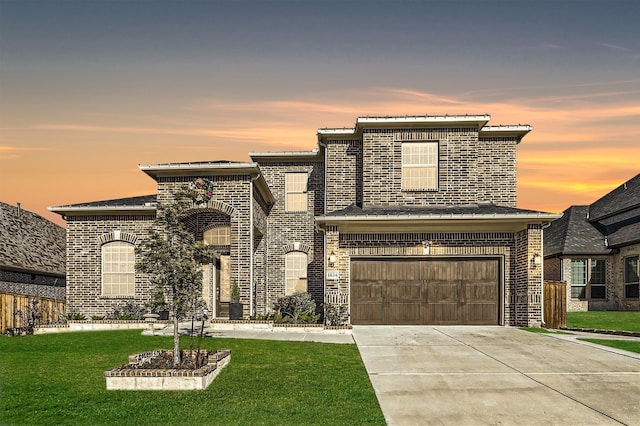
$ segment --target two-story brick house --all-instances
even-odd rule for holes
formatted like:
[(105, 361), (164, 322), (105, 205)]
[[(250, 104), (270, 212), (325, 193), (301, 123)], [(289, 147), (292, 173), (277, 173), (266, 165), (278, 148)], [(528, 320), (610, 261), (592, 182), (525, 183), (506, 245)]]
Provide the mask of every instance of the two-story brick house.
[(542, 313), (541, 228), (559, 215), (516, 208), (516, 148), (531, 126), (487, 126), (490, 115), (450, 116), (360, 117), (353, 128), (319, 129), (317, 147), (311, 151), (250, 153), (252, 162), (203, 162), (144, 165), (139, 168), (158, 183), (156, 195), (54, 207), (50, 208), (68, 220), (68, 305), (89, 315), (102, 314), (123, 298), (142, 303), (150, 298), (150, 289), (145, 276), (134, 273), (135, 247), (144, 237), (159, 204), (168, 202), (181, 186), (205, 188), (211, 198), (205, 203), (195, 204), (187, 222), (197, 237), (216, 247), (219, 255), (204, 267), (204, 297), (217, 318), (226, 316), (231, 284), (239, 284), (245, 316), (268, 313), (278, 297), (298, 291), (308, 291), (318, 303), (342, 309), (345, 321), (354, 324), (471, 324), (540, 325)]

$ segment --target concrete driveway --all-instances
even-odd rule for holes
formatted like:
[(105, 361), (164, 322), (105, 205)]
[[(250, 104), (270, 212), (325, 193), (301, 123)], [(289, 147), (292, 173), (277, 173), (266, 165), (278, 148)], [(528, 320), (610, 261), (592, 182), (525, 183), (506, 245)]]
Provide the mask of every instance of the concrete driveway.
[(536, 334), (509, 327), (425, 326), (353, 326), (353, 334), (386, 420), (389, 425), (422, 425), (426, 424), (471, 425), (503, 424), (508, 425), (562, 425), (640, 424), (640, 356), (579, 343), (571, 336)]

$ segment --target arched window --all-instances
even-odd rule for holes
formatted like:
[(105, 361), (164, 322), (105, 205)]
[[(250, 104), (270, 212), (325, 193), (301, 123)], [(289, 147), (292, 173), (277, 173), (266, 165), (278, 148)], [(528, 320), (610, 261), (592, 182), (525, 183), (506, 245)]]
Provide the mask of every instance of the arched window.
[(102, 245), (102, 294), (105, 296), (133, 296), (135, 293), (135, 256), (134, 245), (124, 241), (114, 241)]
[(307, 254), (303, 252), (294, 252), (296, 251), (285, 254), (285, 275), (286, 287), (285, 289), (286, 295), (290, 295), (296, 292), (307, 292)]
[(203, 232), (203, 240), (205, 244), (210, 245), (230, 245), (230, 226), (220, 226), (208, 230)]

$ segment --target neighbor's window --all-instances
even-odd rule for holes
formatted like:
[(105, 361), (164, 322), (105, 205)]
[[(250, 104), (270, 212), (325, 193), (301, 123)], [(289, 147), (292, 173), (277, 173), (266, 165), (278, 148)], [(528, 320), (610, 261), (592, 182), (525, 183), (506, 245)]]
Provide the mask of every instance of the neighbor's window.
[(205, 244), (210, 245), (230, 245), (230, 226), (220, 226), (208, 230), (203, 233), (203, 240)]
[(438, 188), (438, 142), (402, 142), (402, 189), (407, 190), (430, 190)]
[(307, 292), (307, 254), (302, 252), (291, 252), (286, 254), (285, 259), (285, 270), (286, 290), (285, 288), (286, 295), (290, 295), (296, 292)]
[(572, 259), (571, 262), (571, 298), (576, 299), (584, 299), (586, 296), (587, 270), (587, 259)]
[(591, 259), (590, 280), (589, 279), (590, 287), (590, 297), (593, 299), (604, 299), (606, 296), (606, 260), (602, 259)]
[(290, 212), (295, 211), (307, 211), (307, 185), (308, 175), (305, 171), (301, 173), (285, 173), (285, 210)]
[(134, 245), (123, 241), (115, 241), (102, 245), (102, 294), (106, 296), (133, 296), (135, 293), (134, 277), (135, 273), (135, 256)]
[(639, 298), (639, 272), (638, 268), (639, 262), (639, 257), (635, 256), (636, 257), (626, 257), (624, 260), (624, 272), (625, 294), (625, 298)]

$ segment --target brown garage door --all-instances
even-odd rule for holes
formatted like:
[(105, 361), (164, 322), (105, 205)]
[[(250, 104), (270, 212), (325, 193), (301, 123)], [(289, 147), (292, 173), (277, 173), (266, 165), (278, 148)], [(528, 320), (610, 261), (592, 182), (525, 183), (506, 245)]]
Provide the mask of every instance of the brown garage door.
[(409, 260), (397, 259), (355, 260), (351, 262), (351, 324), (399, 324), (411, 325), (415, 324), (454, 325), (494, 325), (499, 323), (499, 275), (500, 271), (498, 259), (477, 259), (458, 258), (454, 259), (437, 259)]

